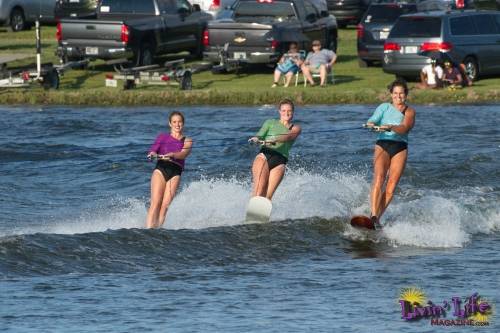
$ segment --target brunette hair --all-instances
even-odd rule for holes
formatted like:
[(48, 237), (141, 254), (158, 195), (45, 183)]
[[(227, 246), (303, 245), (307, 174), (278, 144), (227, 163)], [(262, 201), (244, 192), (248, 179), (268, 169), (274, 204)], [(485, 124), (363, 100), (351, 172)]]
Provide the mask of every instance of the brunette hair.
[(181, 117), (183, 124), (185, 121), (184, 114), (179, 111), (172, 111), (169, 115), (169, 123), (170, 123), (173, 117), (173, 116), (177, 115)]
[(287, 104), (291, 106), (293, 112), (294, 110), (294, 104), (292, 100), (287, 98), (285, 98), (280, 101), (278, 105), (278, 109), (282, 109), (281, 108), (282, 105), (286, 105)]
[(400, 78), (399, 78), (395, 80), (388, 86), (389, 91), (392, 93), (395, 87), (399, 87), (398, 86), (403, 88), (405, 95), (408, 95), (408, 88), (407, 83), (404, 79)]

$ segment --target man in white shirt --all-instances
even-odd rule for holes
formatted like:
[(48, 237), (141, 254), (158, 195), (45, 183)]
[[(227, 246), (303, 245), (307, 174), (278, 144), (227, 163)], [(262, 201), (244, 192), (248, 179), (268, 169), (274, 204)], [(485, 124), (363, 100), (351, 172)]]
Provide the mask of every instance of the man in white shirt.
[(421, 82), (417, 84), (417, 88), (424, 89), (429, 89), (427, 88), (433, 89), (441, 87), (441, 81), (443, 77), (443, 70), (440, 66), (436, 64), (436, 60), (431, 58), (431, 63), (423, 67), (420, 76)]

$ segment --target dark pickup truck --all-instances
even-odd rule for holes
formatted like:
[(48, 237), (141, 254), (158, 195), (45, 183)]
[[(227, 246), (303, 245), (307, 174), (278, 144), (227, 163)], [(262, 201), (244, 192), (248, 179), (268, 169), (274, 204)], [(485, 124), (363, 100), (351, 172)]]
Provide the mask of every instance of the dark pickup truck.
[(193, 6), (186, 0), (102, 0), (99, 4), (97, 10), (97, 19), (63, 19), (57, 24), (58, 56), (64, 61), (84, 59), (102, 59), (106, 60), (124, 58), (132, 60), (134, 65), (149, 65), (153, 63), (156, 55), (189, 51), (198, 56), (202, 56), (202, 34), (208, 22), (212, 16), (199, 10), (199, 6)]
[(203, 38), (205, 48), (204, 59), (212, 63), (217, 63), (220, 58), (220, 50), (227, 44), (227, 52), (230, 59), (235, 59), (244, 64), (269, 64), (277, 62), (281, 54), (287, 53), (289, 42), (297, 42), (302, 50), (310, 50), (312, 40), (320, 40), (323, 46), (335, 51), (337, 47), (337, 24), (335, 18), (325, 11), (321, 12), (310, 0), (239, 0), (233, 5), (231, 17), (209, 22), (207, 29), (204, 33)]

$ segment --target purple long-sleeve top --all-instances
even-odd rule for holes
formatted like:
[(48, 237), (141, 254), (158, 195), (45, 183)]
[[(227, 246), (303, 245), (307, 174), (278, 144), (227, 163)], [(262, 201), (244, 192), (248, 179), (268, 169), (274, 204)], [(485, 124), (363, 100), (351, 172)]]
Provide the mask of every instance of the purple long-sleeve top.
[[(176, 139), (169, 134), (165, 133), (160, 133), (157, 137), (149, 150), (150, 153), (154, 153), (162, 155), (173, 152), (179, 152), (183, 150), (185, 137), (182, 137), (180, 140)], [(171, 161), (175, 163), (184, 168), (185, 159), (180, 159), (172, 158)]]

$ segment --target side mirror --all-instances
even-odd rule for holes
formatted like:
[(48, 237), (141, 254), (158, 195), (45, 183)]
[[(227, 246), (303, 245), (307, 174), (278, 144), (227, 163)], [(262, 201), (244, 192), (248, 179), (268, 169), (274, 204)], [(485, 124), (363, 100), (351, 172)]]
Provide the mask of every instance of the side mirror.
[(200, 12), (201, 10), (201, 8), (199, 4), (193, 4), (193, 11), (196, 12)]

